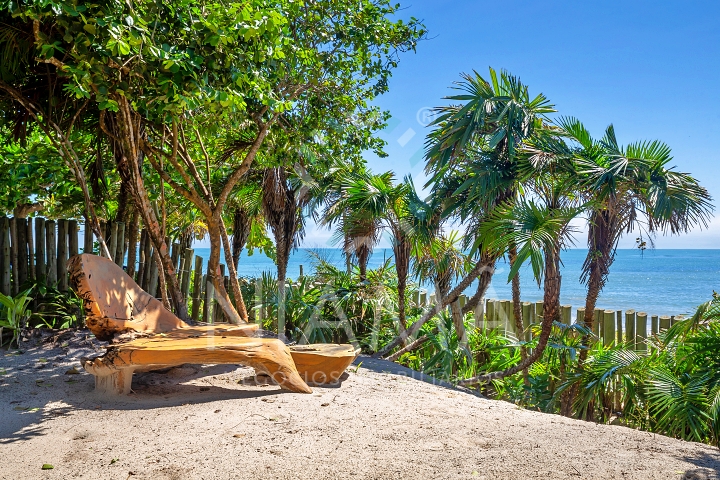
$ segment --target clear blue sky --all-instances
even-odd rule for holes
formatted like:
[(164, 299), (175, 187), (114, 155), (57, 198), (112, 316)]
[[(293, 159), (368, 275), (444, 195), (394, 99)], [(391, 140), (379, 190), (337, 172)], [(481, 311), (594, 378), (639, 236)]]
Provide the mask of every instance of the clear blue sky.
[[(449, 88), (462, 72), (477, 70), (484, 76), (489, 66), (510, 71), (530, 87), (530, 95), (542, 92), (556, 105), (560, 114), (578, 117), (598, 138), (608, 124), (614, 123), (620, 141), (624, 143), (647, 139), (660, 139), (671, 146), (678, 170), (693, 173), (710, 191), (717, 207), (720, 196), (720, 173), (718, 169), (720, 124), (720, 2), (712, 1), (512, 1), (503, 2), (419, 0), (400, 2), (405, 8), (402, 17), (416, 16), (426, 24), (431, 38), (418, 44), (417, 53), (404, 54), (390, 82), (390, 92), (375, 102), (394, 116), (383, 135), (388, 143), (386, 159), (367, 158), (375, 171), (394, 170), (399, 178), (409, 173), (422, 185), (422, 151), (425, 132), (426, 109), (443, 103), (442, 97), (452, 92)], [(678, 237), (657, 237), (657, 248), (720, 248), (720, 219), (714, 219), (710, 229)], [(311, 230), (305, 245), (324, 245), (329, 233)], [(632, 247), (635, 237), (631, 235), (621, 246)], [(579, 234), (578, 247), (584, 246), (584, 235)]]

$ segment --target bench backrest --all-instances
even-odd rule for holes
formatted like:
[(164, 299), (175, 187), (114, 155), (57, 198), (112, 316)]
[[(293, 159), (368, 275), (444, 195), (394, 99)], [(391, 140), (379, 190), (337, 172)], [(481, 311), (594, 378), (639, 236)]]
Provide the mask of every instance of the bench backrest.
[(115, 333), (130, 331), (150, 333), (161, 333), (189, 326), (163, 307), (161, 302), (140, 288), (134, 280), (120, 267), (107, 258), (89, 254), (81, 254), (71, 258), (68, 264), (72, 282), (80, 297), (84, 300), (86, 315), (86, 325), (100, 340), (110, 340)]

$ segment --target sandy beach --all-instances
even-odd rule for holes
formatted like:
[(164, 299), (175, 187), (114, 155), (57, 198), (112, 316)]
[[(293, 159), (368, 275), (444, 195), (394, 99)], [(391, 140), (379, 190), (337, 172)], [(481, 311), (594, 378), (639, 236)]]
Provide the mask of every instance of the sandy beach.
[[(163, 373), (136, 374), (131, 395), (110, 400), (93, 393), (93, 377), (83, 372), (74, 374), (80, 357), (100, 354), (104, 348), (84, 331), (66, 333), (57, 338), (32, 339), (22, 345), (25, 353), (4, 352), (0, 359), (1, 479), (70, 478), (103, 479), (355, 478), (370, 479), (405, 478), (528, 478), (659, 479), (674, 478), (701, 479), (720, 478), (720, 452), (715, 448), (616, 426), (600, 425), (524, 410), (506, 402), (489, 400), (442, 384), (432, 385), (426, 377), (389, 362), (361, 357), (347, 373), (341, 385), (314, 389), (311, 395), (285, 393), (274, 386), (255, 383), (253, 369), (235, 365), (185, 366)], [(43, 464), (51, 464), (54, 469), (41, 471)]]

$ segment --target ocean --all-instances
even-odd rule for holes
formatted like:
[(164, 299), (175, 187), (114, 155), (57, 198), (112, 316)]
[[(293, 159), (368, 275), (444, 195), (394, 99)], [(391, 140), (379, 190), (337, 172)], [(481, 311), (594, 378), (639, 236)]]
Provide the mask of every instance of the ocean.
[[(597, 303), (598, 308), (621, 310), (633, 309), (646, 312), (651, 315), (675, 315), (692, 313), (696, 306), (711, 299), (714, 289), (720, 290), (720, 250), (678, 249), (649, 249), (643, 252), (636, 249), (617, 250), (616, 259), (610, 270), (610, 275)], [(561, 304), (576, 307), (584, 307), (586, 289), (580, 282), (580, 271), (587, 252), (582, 249), (571, 249), (562, 253), (562, 275)], [(276, 272), (273, 260), (256, 251), (251, 257), (244, 251), (239, 264), (239, 276), (258, 277), (263, 271)], [(511, 289), (507, 281), (508, 265), (502, 261), (498, 265), (486, 297), (497, 299), (511, 299)], [(288, 267), (288, 278), (298, 278), (302, 264), (306, 275), (312, 272), (312, 257), (309, 249), (299, 249), (292, 254)], [(530, 267), (526, 266), (521, 271), (521, 296), (524, 301), (542, 301), (542, 291), (533, 279)], [(345, 263), (340, 249), (323, 248), (311, 250), (320, 253), (323, 258), (343, 268)], [(376, 268), (392, 255), (392, 249), (376, 249), (369, 262), (369, 268)], [(196, 248), (194, 253), (208, 260), (209, 248)], [(467, 293), (474, 293), (474, 286)]]

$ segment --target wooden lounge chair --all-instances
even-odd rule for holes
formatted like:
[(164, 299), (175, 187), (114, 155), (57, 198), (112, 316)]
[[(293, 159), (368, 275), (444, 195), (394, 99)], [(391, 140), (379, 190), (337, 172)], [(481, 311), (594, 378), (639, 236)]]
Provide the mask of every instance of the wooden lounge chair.
[(248, 365), (273, 378), (282, 388), (301, 393), (312, 393), (305, 381), (319, 384), (335, 382), (359, 353), (352, 345), (317, 344), (288, 347), (278, 339), (253, 337), (259, 328), (256, 324), (229, 325), (223, 324), (192, 326), (182, 321), (163, 307), (162, 303), (141, 289), (122, 269), (106, 258), (83, 253), (70, 259), (68, 266), (73, 285), (84, 302), (87, 326), (99, 340), (112, 340), (123, 334), (133, 334), (138, 337), (125, 343), (111, 344), (104, 356), (93, 359), (83, 359), (82, 366), (96, 377), (96, 390), (109, 394), (129, 394), (133, 372), (155, 370), (188, 363), (224, 363)]

